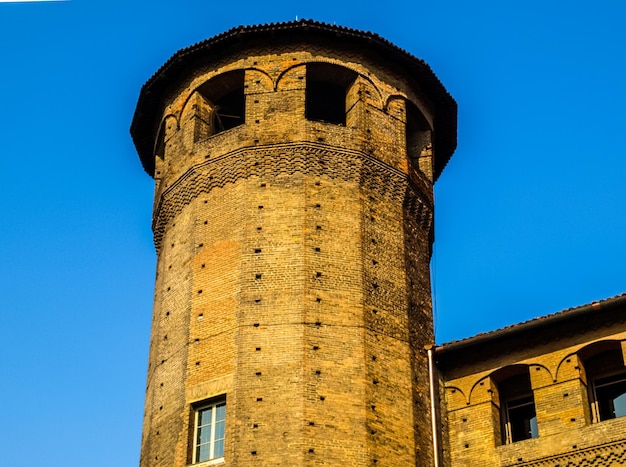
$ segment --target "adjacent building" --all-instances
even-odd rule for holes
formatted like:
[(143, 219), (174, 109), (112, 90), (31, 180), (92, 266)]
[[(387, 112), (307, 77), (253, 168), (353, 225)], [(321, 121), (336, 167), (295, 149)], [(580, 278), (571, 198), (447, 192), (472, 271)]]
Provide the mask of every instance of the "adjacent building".
[(442, 345), (436, 349), (437, 363), (441, 385), (441, 415), (445, 428), (444, 465), (459, 466), (475, 465), (552, 467), (581, 466), (609, 466), (626, 464), (626, 294), (539, 318), (499, 330)]

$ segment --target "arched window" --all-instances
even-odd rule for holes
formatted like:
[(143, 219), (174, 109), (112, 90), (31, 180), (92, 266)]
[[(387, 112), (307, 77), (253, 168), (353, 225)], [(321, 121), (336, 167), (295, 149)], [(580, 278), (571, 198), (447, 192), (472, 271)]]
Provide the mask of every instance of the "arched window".
[(616, 341), (606, 341), (594, 344), (582, 350), (579, 354), (584, 363), (587, 377), (588, 388), (593, 423), (626, 416), (626, 368), (620, 343)]
[(516, 365), (504, 368), (492, 376), (497, 385), (500, 403), (500, 411), (502, 435), (502, 443), (507, 444), (538, 437), (538, 429), (535, 406), (528, 367), (524, 365)]
[(216, 134), (243, 124), (245, 119), (244, 70), (235, 70), (218, 75), (203, 84), (197, 90), (208, 103), (211, 108), (210, 117), (211, 121), (206, 123), (210, 126), (212, 134)]
[(348, 88), (356, 78), (356, 73), (346, 68), (336, 65), (325, 63), (309, 63), (306, 68), (306, 91), (305, 114), (306, 119), (341, 125), (346, 125), (346, 96)]

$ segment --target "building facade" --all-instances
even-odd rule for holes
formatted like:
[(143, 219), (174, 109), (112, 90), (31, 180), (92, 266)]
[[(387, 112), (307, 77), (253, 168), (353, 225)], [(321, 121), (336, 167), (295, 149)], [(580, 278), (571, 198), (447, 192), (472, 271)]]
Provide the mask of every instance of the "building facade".
[(170, 467), (222, 465), (453, 466), (605, 466), (626, 464), (626, 295), (455, 342), (434, 347), (429, 267), (433, 238), (433, 185), (456, 147), (456, 104), (427, 65), (374, 34), (310, 21), (300, 21), (234, 29), (175, 53), (142, 88), (130, 131), (145, 170), (155, 179), (153, 230), (158, 258), (140, 466)]
[(626, 465), (626, 298), (626, 294), (441, 346), (436, 351), (440, 385), (442, 424), (446, 427), (443, 457), (446, 465), (457, 466), (474, 465), (548, 467)]

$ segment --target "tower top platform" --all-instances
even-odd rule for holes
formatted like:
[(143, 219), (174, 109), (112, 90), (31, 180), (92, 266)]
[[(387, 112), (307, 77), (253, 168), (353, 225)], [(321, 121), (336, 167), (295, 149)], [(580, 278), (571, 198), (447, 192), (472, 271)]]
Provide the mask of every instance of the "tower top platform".
[(437, 129), (434, 142), (437, 149), (434, 164), (434, 179), (439, 176), (456, 148), (457, 114), (456, 103), (427, 64), (422, 60), (417, 58), (374, 33), (308, 20), (237, 27), (176, 52), (142, 87), (130, 129), (133, 140), (144, 168), (150, 175), (154, 175), (154, 165), (153, 148), (159, 124), (160, 109), (167, 97), (200, 67), (252, 48), (273, 47), (282, 45), (326, 47), (331, 50), (344, 51), (348, 54), (357, 52), (383, 67), (402, 77), (416, 92), (431, 102)]

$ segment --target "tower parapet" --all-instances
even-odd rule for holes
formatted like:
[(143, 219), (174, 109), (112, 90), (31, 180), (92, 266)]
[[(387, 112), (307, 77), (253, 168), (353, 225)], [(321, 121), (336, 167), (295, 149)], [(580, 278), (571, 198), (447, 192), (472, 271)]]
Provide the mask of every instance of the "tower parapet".
[(153, 224), (158, 260), (141, 460), (141, 466), (230, 465), (299, 465), (325, 463), (332, 465), (429, 465), (432, 461), (427, 365), (424, 346), (433, 342), (429, 263), (432, 241), (433, 185), (456, 146), (456, 105), (427, 65), (374, 34), (308, 21), (234, 29), (176, 53), (142, 88), (131, 132), (145, 170), (156, 179)]

